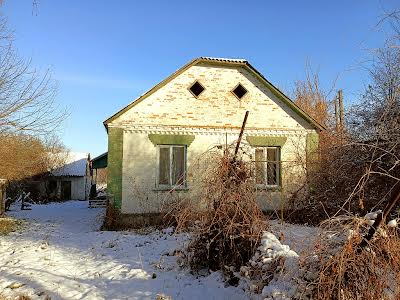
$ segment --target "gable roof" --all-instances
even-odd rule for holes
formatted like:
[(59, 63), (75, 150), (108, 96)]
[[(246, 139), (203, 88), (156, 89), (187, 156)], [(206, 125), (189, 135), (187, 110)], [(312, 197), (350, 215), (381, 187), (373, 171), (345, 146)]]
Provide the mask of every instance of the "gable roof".
[(56, 164), (51, 172), (51, 175), (56, 176), (85, 176), (88, 162), (90, 157), (88, 153), (72, 152), (60, 152), (62, 153), (50, 154), (53, 155), (58, 156), (59, 159), (55, 161)]
[(104, 126), (108, 129), (108, 124), (124, 113), (132, 107), (136, 105), (158, 90), (179, 75), (191, 67), (200, 63), (205, 62), (219, 65), (240, 66), (248, 70), (253, 74), (264, 84), (281, 100), (290, 108), (317, 130), (325, 130), (324, 126), (314, 119), (297, 105), (287, 96), (269, 81), (245, 59), (218, 58), (214, 57), (200, 57), (191, 61), (182, 67), (139, 97), (103, 122)]

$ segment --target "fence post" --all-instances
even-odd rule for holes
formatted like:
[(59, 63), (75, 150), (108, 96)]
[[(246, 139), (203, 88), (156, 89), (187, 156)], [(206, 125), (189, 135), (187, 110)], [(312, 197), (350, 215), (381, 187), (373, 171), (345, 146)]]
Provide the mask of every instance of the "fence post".
[(6, 186), (7, 180), (3, 179), (0, 179), (0, 215), (4, 213), (5, 212), (5, 208), (6, 190)]

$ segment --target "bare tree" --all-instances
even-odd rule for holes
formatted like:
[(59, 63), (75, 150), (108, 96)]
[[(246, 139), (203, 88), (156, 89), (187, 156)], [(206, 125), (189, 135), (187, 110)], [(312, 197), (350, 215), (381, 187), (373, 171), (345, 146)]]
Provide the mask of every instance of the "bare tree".
[[(369, 66), (370, 83), (359, 102), (351, 107), (346, 115), (346, 122), (344, 139), (337, 139), (332, 126), (328, 126), (328, 130), (322, 135), (320, 141), (321, 160), (313, 173), (308, 172), (308, 183), (310, 187), (305, 209), (296, 216), (301, 220), (305, 219), (306, 213), (310, 221), (318, 222), (331, 216), (348, 212), (355, 213), (377, 208), (384, 208), (391, 192), (394, 187), (400, 180), (400, 48), (388, 42), (383, 48), (374, 51), (373, 63)], [(302, 96), (301, 100), (309, 105), (311, 109), (316, 108), (314, 100), (307, 100), (307, 97), (319, 99), (319, 94), (315, 84), (316, 80), (312, 80), (311, 83), (303, 83)]]
[(383, 24), (387, 23), (392, 31), (392, 35), (387, 39), (386, 43), (393, 47), (400, 47), (400, 9), (395, 9), (395, 10), (387, 12), (385, 12), (381, 18), (376, 26), (378, 28), (382, 26), (382, 24)]
[(58, 128), (67, 114), (65, 110), (61, 110), (56, 104), (55, 99), (56, 90), (51, 78), (48, 70), (43, 73), (33, 68), (30, 60), (27, 61), (19, 57), (14, 47), (12, 37), (7, 28), (5, 19), (0, 19), (0, 135), (20, 133), (42, 136), (48, 135)]
[(374, 62), (370, 69), (371, 83), (364, 94), (361, 102), (353, 107), (350, 115), (351, 128), (351, 132), (354, 144), (368, 151), (364, 157), (366, 165), (366, 170), (359, 183), (356, 191), (362, 191), (366, 184), (371, 186), (371, 182), (382, 181), (380, 185), (382, 189), (388, 191), (398, 182), (400, 182), (400, 73), (400, 48), (387, 44), (384, 48), (377, 50)]
[(305, 70), (305, 80), (299, 80), (295, 82), (294, 97), (294, 102), (299, 106), (318, 122), (326, 126), (330, 120), (330, 112), (329, 112), (331, 104), (328, 98), (328, 92), (324, 91), (321, 85), (318, 73), (314, 71), (310, 64), (307, 62)]

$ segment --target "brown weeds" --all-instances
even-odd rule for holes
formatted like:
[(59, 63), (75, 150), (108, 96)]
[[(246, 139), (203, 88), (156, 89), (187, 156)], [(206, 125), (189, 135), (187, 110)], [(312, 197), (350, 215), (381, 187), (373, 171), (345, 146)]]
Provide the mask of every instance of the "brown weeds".
[(5, 217), (0, 217), (0, 235), (6, 235), (14, 231), (18, 228), (19, 222), (11, 218)]
[(369, 242), (367, 247), (361, 248), (360, 244), (369, 228), (364, 219), (353, 217), (331, 218), (322, 224), (323, 235), (316, 247), (316, 253), (318, 260), (308, 264), (305, 268), (315, 273), (315, 280), (307, 286), (312, 288), (312, 299), (399, 299), (400, 295), (399, 287), (400, 281), (400, 241), (397, 230), (383, 226), (379, 229), (375, 237)]
[(233, 154), (233, 146), (224, 149), (211, 150), (200, 159), (196, 167), (196, 189), (185, 199), (174, 203), (166, 216), (174, 219), (178, 230), (182, 230), (191, 226), (193, 231), (192, 240), (188, 248), (189, 252), (189, 263), (192, 269), (197, 270), (205, 268), (216, 270), (231, 271), (232, 267), (236, 270), (250, 259), (256, 250), (262, 231), (265, 227), (264, 217), (256, 201), (256, 190), (251, 174), (251, 161), (246, 156), (242, 147), (239, 157), (235, 158)]

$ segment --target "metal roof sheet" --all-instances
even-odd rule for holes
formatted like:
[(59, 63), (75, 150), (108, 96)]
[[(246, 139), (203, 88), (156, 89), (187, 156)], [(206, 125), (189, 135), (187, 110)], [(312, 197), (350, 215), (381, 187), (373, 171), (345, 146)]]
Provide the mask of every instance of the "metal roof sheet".
[(73, 152), (62, 152), (50, 155), (55, 155), (60, 158), (57, 164), (51, 172), (52, 176), (85, 176), (89, 157), (89, 153)]

